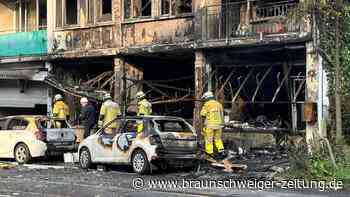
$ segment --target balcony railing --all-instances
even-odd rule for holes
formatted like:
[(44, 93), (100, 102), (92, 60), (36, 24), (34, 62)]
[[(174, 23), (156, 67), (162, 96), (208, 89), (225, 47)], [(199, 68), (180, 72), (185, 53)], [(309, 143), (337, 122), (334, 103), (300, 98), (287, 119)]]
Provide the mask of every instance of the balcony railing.
[(21, 32), (8, 34), (0, 35), (0, 57), (4, 57), (4, 56), (8, 57), (15, 56), (22, 56), (39, 55), (43, 55), (47, 53), (47, 31), (45, 30), (38, 30), (40, 31), (26, 32)]
[(238, 2), (236, 3), (231, 3), (205, 7), (202, 11), (201, 15), (201, 19), (202, 26), (201, 30), (202, 34), (202, 40), (213, 40), (228, 39), (240, 37), (250, 37), (273, 34), (298, 33), (303, 31), (303, 25), (297, 17), (289, 13), (291, 9), (295, 7), (296, 3), (283, 2), (271, 4), (266, 4), (262, 6), (251, 5), (247, 10), (247, 3)]

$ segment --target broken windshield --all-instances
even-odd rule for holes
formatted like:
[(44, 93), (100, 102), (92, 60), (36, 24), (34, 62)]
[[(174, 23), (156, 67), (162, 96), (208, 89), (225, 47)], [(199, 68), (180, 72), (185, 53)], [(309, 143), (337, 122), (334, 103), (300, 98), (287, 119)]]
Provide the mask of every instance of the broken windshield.
[(191, 126), (184, 121), (180, 120), (155, 120), (155, 128), (160, 131), (163, 132), (192, 132)]

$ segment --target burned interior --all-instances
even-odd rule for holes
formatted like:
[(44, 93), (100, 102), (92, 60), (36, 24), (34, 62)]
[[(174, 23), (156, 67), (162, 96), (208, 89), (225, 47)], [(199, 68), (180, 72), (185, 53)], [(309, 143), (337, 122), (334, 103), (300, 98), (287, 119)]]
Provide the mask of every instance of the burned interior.
[[(187, 119), (192, 119), (194, 103), (193, 97), (194, 93), (194, 69), (192, 65), (194, 61), (194, 55), (189, 51), (181, 51), (183, 52), (161, 53), (150, 56), (130, 56), (125, 59), (128, 63), (136, 65), (143, 72), (143, 76), (142, 80), (127, 79), (131, 84), (128, 88), (135, 86), (139, 89), (143, 89), (151, 99), (154, 106), (154, 113), (161, 115), (181, 116)], [(135, 103), (135, 97), (128, 93), (130, 99), (128, 103)]]
[(296, 46), (291, 47), (280, 46), (270, 47), (261, 47), (241, 49), (228, 51), (223, 49), (213, 52), (208, 52), (208, 58), (212, 66), (211, 87), (218, 91), (216, 93), (220, 100), (224, 103), (228, 118), (234, 125), (244, 127), (244, 123), (248, 123), (255, 127), (278, 128), (285, 129), (289, 131), (298, 131), (306, 129), (303, 120), (303, 104), (305, 101), (305, 83), (306, 79), (305, 60), (305, 50), (304, 46)]

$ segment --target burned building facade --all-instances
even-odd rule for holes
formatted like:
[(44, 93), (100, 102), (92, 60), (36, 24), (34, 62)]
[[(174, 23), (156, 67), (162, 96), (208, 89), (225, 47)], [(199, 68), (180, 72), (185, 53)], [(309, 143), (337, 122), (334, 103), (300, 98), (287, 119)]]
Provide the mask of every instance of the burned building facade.
[[(326, 119), (326, 109), (328, 105), (326, 89), (327, 80), (322, 67), (322, 58), (316, 53), (314, 38), (315, 31), (309, 17), (301, 17), (295, 12), (299, 1), (250, 0), (246, 1), (224, 0), (211, 1), (151, 0), (147, 1), (125, 0), (118, 3), (121, 7), (120, 24), (121, 30), (120, 34), (121, 46), (118, 50), (117, 55), (123, 65), (132, 65), (143, 70), (142, 88), (150, 91), (151, 98), (163, 100), (166, 106), (158, 102), (160, 113), (168, 112), (173, 115), (177, 115), (193, 117), (195, 125), (199, 128), (199, 110), (201, 106), (200, 98), (205, 91), (210, 90), (214, 92), (219, 99), (225, 106), (227, 119), (240, 122), (252, 122), (273, 127), (286, 128), (291, 131), (307, 131), (308, 139), (312, 138), (312, 133), (320, 131), (321, 122)], [(194, 109), (193, 114), (185, 109)]]
[(46, 64), (51, 73), (49, 84), (55, 87), (50, 96), (58, 89), (62, 91), (67, 89), (59, 85), (68, 81), (72, 87), (77, 86), (86, 91), (110, 91), (123, 107), (124, 111), (134, 110), (135, 94), (137, 90), (144, 90), (152, 102), (155, 113), (165, 115), (174, 115), (192, 119), (195, 125), (199, 127), (199, 112), (201, 105), (200, 98), (205, 91), (212, 90), (225, 106), (227, 120), (265, 124), (286, 128), (292, 131), (307, 131), (308, 138), (312, 138), (312, 133), (320, 130), (321, 123), (325, 118), (325, 108), (328, 104), (325, 90), (327, 80), (322, 67), (322, 58), (315, 52), (315, 29), (309, 17), (302, 17), (292, 13), (300, 2), (296, 0), (167, 0), (47, 0), (47, 48), (48, 54)]

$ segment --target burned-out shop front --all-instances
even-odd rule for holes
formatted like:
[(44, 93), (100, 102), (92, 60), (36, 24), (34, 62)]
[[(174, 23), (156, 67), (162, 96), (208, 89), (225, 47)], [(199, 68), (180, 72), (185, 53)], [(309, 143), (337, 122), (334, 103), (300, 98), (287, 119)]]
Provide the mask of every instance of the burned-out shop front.
[(304, 114), (306, 71), (306, 56), (305, 43), (289, 45), (263, 46), (225, 49), (225, 48), (213, 50), (209, 49), (205, 51), (206, 56), (209, 81), (206, 85), (208, 90), (214, 90), (218, 98), (224, 105), (226, 113), (226, 120), (230, 120), (232, 124), (248, 128), (253, 127), (280, 128), (287, 131), (296, 131), (305, 130)]
[(136, 86), (138, 90), (143, 90), (153, 105), (153, 110), (154, 114), (164, 115), (179, 116), (189, 119), (193, 119), (193, 114), (194, 102), (193, 98), (194, 94), (194, 53), (190, 50), (184, 50), (182, 51), (163, 52), (144, 56), (140, 55), (136, 56), (129, 56), (125, 57), (125, 60), (128, 64), (137, 65), (137, 70), (142, 70), (142, 80), (137, 80), (128, 78), (127, 80), (128, 84), (126, 92), (128, 93), (128, 103), (132, 106), (136, 103), (135, 96), (136, 92), (128, 89)]

